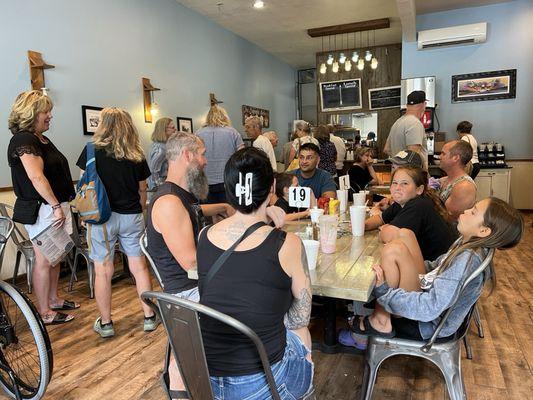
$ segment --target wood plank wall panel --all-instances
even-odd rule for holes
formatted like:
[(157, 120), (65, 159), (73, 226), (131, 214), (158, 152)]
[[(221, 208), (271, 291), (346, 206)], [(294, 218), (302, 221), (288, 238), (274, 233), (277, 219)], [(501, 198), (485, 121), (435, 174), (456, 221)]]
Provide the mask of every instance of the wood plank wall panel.
[[(329, 115), (336, 114), (348, 114), (356, 112), (365, 112), (369, 111), (368, 96), (368, 89), (382, 87), (400, 85), (401, 79), (401, 69), (402, 59), (401, 53), (402, 45), (398, 44), (342, 50), (334, 52), (321, 52), (316, 54), (317, 82), (317, 120), (319, 124), (325, 124), (329, 123)], [(349, 79), (362, 78), (362, 91), (363, 109), (340, 112), (322, 112), (319, 86), (321, 82)], [(360, 56), (364, 56), (366, 49), (370, 49), (376, 56), (378, 60), (378, 69), (372, 70), (369, 63), (365, 61), (365, 68), (362, 72), (357, 69), (355, 63), (352, 63), (352, 69), (348, 72), (344, 71), (343, 66), (340, 64), (338, 73), (333, 73), (329, 65), (327, 72), (323, 75), (318, 72), (322, 62), (326, 62), (328, 54), (332, 53), (337, 60), (341, 51), (350, 59), (353, 51), (358, 51)], [(399, 109), (385, 109), (383, 110), (377, 110), (378, 116), (378, 137), (377, 144), (381, 152), (392, 125), (399, 116)]]

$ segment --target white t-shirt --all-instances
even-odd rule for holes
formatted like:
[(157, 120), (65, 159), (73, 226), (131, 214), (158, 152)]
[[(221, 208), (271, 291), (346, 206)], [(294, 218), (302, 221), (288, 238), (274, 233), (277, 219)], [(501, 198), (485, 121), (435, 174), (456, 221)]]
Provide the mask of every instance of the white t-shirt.
[(312, 143), (320, 147), (318, 140), (308, 135), (300, 138), (296, 138), (292, 143), (292, 146), (296, 152), (297, 153), (298, 153), (300, 145), (307, 143)]
[(342, 170), (344, 166), (344, 161), (346, 153), (346, 146), (341, 138), (336, 136), (332, 134), (330, 134), (330, 140), (334, 145), (337, 151), (336, 168), (338, 170)]
[(472, 134), (464, 134), (461, 138), (461, 140), (468, 142), (471, 146), (473, 151), (473, 155), (471, 160), (472, 164), (479, 163), (478, 154), (478, 146), (477, 141)]
[(262, 135), (259, 135), (253, 143), (253, 147), (263, 150), (267, 155), (268, 156), (272, 166), (274, 172), (277, 172), (277, 166), (275, 153), (271, 143), (269, 139)]

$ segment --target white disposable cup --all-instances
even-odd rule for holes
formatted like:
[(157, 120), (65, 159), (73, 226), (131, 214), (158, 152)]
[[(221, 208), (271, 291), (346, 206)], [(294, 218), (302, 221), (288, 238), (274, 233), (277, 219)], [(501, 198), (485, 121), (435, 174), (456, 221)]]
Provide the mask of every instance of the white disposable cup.
[(319, 221), (319, 217), (324, 214), (324, 210), (320, 208), (312, 208), (309, 210), (310, 212), (311, 221), (314, 223), (318, 223)]
[(359, 192), (361, 193), (354, 193), (353, 196), (353, 206), (364, 206), (366, 201), (366, 194), (363, 192)]
[(352, 236), (363, 236), (365, 231), (364, 226), (365, 228), (366, 210), (366, 206), (350, 206), (350, 215), (352, 231)]
[(308, 263), (308, 266), (309, 270), (314, 270), (316, 267), (318, 255), (319, 247), (320, 246), (319, 241), (313, 240), (304, 240), (301, 242), (303, 242), (305, 250)]
[(342, 213), (346, 212), (347, 208), (348, 196), (348, 190), (338, 190), (336, 191), (337, 195), (337, 198), (340, 202), (340, 212)]

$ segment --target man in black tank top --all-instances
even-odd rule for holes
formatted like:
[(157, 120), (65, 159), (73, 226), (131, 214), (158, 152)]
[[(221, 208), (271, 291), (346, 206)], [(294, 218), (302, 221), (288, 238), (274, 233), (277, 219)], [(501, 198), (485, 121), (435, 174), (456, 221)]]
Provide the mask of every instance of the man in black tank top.
[(200, 205), (198, 199), (204, 199), (208, 191), (208, 185), (204, 170), (206, 163), (204, 143), (197, 136), (180, 132), (170, 138), (167, 142), (167, 156), (169, 164), (167, 179), (158, 189), (151, 201), (148, 212), (147, 234), (148, 244), (148, 251), (154, 262), (162, 281), (162, 285), (165, 292), (187, 298), (194, 301), (198, 301), (197, 287), (197, 281), (188, 279), (187, 270), (196, 267), (196, 247), (198, 234), (203, 225), (203, 216), (226, 215), (232, 212), (232, 208), (225, 203), (221, 204)]

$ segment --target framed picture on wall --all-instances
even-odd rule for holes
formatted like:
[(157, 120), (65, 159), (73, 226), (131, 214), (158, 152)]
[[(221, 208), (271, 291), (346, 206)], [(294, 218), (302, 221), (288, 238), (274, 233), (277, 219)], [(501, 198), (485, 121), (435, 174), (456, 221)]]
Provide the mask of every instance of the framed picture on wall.
[(192, 118), (181, 117), (177, 117), (177, 130), (182, 132), (193, 133), (193, 125)]
[(82, 105), (82, 112), (83, 134), (86, 135), (93, 135), (98, 127), (100, 122), (100, 114), (103, 108), (101, 107)]
[(478, 101), (495, 100), (516, 98), (516, 69), (493, 71), (452, 76), (452, 102), (461, 102)]
[(262, 123), (262, 128), (269, 128), (270, 124), (270, 117), (269, 110), (259, 108), (247, 105), (242, 105), (242, 123), (244, 126), (246, 118), (253, 116), (258, 116)]

